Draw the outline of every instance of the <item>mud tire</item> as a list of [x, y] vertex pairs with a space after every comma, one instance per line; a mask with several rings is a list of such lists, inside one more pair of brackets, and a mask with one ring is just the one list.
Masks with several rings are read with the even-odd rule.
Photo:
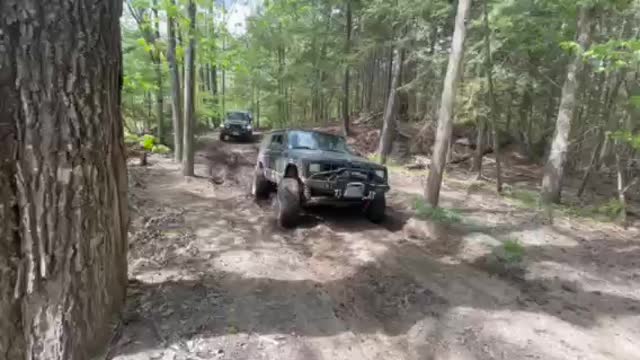
[[264, 175], [263, 169], [256, 169], [253, 179], [252, 184], [251, 190], [251, 194], [256, 201], [263, 200], [267, 199], [269, 197], [270, 189], [271, 185]]
[[384, 193], [376, 194], [376, 197], [367, 204], [365, 204], [365, 208], [364, 213], [366, 218], [372, 222], [378, 224], [384, 221], [386, 216], [385, 212], [386, 208], [386, 199]]
[[277, 219], [280, 226], [284, 228], [291, 228], [296, 226], [299, 222], [301, 213], [300, 190], [300, 185], [298, 180], [294, 178], [283, 178], [278, 185], [277, 194]]

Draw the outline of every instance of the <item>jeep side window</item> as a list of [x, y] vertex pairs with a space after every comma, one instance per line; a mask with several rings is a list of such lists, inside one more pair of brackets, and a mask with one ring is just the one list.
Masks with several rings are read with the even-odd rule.
[[274, 149], [278, 149], [282, 148], [283, 144], [283, 134], [279, 133], [280, 134], [273, 134], [271, 140], [270, 148]]

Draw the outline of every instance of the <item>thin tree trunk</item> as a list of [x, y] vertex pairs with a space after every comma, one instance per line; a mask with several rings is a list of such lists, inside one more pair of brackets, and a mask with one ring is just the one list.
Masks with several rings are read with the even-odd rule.
[[[181, 77], [180, 83], [184, 85], [185, 75], [185, 67], [184, 56], [183, 54], [182, 58], [178, 59], [179, 69], [180, 79]], [[176, 26], [176, 32], [177, 42], [184, 50], [186, 47], [186, 43], [185, 45], [184, 39], [182, 35], [184, 30], [179, 27], [181, 26]]]
[[601, 130], [597, 134], [598, 141], [596, 146], [593, 150], [590, 160], [589, 164], [584, 174], [578, 189], [577, 194], [578, 198], [582, 197], [584, 191], [588, 182], [590, 176], [597, 161], [598, 155], [601, 149], [604, 142], [604, 137]]
[[0, 359], [91, 359], [104, 349], [111, 335], [111, 320], [120, 312], [125, 300], [127, 281], [127, 175], [120, 104], [122, 79], [120, 24], [122, 1], [83, 1], [61, 0], [44, 4], [18, 0], [4, 0], [0, 6], [0, 132]]
[[396, 49], [394, 55], [394, 65], [391, 88], [383, 119], [383, 127], [381, 133], [377, 152], [381, 163], [386, 164], [388, 156], [391, 150], [393, 140], [396, 130], [398, 102], [398, 90], [397, 90], [400, 78], [402, 63], [402, 59], [404, 56], [404, 49], [400, 50]]
[[[600, 115], [602, 119], [602, 125], [607, 129], [612, 127], [611, 120], [611, 115], [615, 110], [615, 100], [617, 96], [624, 77], [620, 76], [611, 89], [609, 86], [610, 77], [603, 82], [606, 89], [604, 92], [604, 99], [598, 103], [604, 102], [604, 106], [602, 106]], [[587, 169], [584, 174], [578, 190], [577, 196], [581, 198], [594, 168], [598, 169], [598, 156], [607, 142], [606, 132], [601, 129], [598, 132], [598, 142], [591, 155]]]
[[[489, 122], [491, 127], [493, 143], [493, 149], [495, 158], [496, 180], [496, 191], [501, 194], [502, 191], [502, 184], [500, 142], [499, 135], [497, 129], [498, 113], [497, 104], [494, 91], [493, 74], [493, 67], [491, 47], [491, 30], [489, 25], [488, 8], [488, 0], [484, 0], [483, 5], [483, 13], [485, 32], [486, 69], [488, 86], [488, 92], [490, 105]], [[482, 154], [480, 157], [480, 165], [482, 161]]]
[[[556, 128], [554, 137], [544, 171], [541, 192], [541, 198], [546, 203], [559, 203], [561, 199], [562, 182], [568, 147], [568, 138], [571, 127], [571, 123], [576, 107], [576, 95], [579, 90], [578, 78], [583, 66], [583, 61], [578, 53], [571, 62], [567, 71], [567, 77], [562, 90], [561, 101], [556, 122]], [[593, 14], [593, 9], [584, 6], [580, 8], [578, 24], [578, 43], [582, 49], [587, 49], [591, 41], [591, 26]]]
[[194, 114], [195, 70], [196, 44], [196, 37], [195, 33], [196, 27], [196, 9], [195, 0], [189, 0], [188, 9], [188, 15], [190, 20], [189, 33], [188, 32], [189, 42], [185, 56], [185, 72], [184, 95], [184, 116], [183, 123], [184, 127], [183, 138], [183, 149], [182, 170], [184, 176], [194, 176], [194, 134], [193, 132], [195, 123]]
[[153, 10], [154, 32], [154, 50], [155, 55], [153, 56], [154, 60], [154, 65], [156, 77], [156, 112], [157, 130], [156, 135], [161, 143], [163, 143], [165, 135], [164, 124], [164, 108], [163, 85], [162, 60], [157, 42], [160, 37], [160, 31], [159, 26], [160, 22], [158, 14], [158, 1], [154, 0], [152, 10]]
[[344, 135], [347, 136], [349, 135], [349, 97], [350, 75], [350, 69], [349, 62], [348, 58], [350, 53], [351, 33], [352, 28], [351, 24], [352, 20], [351, 0], [346, 0], [346, 26], [345, 57], [347, 60], [345, 65], [345, 69], [344, 80], [342, 109], [343, 131]]
[[151, 119], [153, 115], [152, 114], [152, 108], [153, 106], [151, 93], [147, 92], [145, 92], [145, 100], [147, 107], [147, 116], [145, 120], [145, 126], [144, 132], [145, 134], [150, 132], [151, 130]]
[[384, 91], [382, 94], [382, 107], [384, 112], [387, 104], [386, 100], [388, 99], [391, 88], [393, 72], [394, 47], [390, 45], [389, 49], [387, 66], [386, 71], [386, 82], [384, 85]]
[[[217, 114], [219, 114], [220, 110], [218, 107], [219, 107], [219, 96], [218, 83], [218, 79], [217, 72], [218, 74], [218, 69], [216, 65], [213, 65], [211, 71], [210, 75], [211, 77], [211, 92], [213, 99], [213, 104]], [[216, 116], [216, 123], [219, 123], [221, 120], [221, 116]]]
[[614, 141], [614, 145], [616, 148], [614, 152], [616, 169], [617, 186], [618, 198], [620, 205], [620, 213], [618, 219], [620, 224], [626, 227], [627, 223], [626, 198], [626, 190], [624, 171], [620, 157], [620, 151], [617, 149], [618, 145], [618, 140]]
[[366, 97], [364, 108], [365, 113], [370, 113], [372, 105], [373, 91], [375, 79], [375, 75], [376, 53], [374, 52], [371, 56], [370, 62], [367, 67], [368, 76], [368, 80], [367, 87], [365, 91]]
[[[175, 19], [169, 15], [167, 23], [168, 42], [167, 57], [169, 68], [171, 84], [171, 99], [174, 149], [174, 160], [177, 162], [181, 162], [183, 157], [183, 129], [181, 95], [180, 76], [176, 56], [176, 46]], [[171, 5], [175, 7], [175, 0], [171, 0]]]
[[438, 207], [439, 197], [443, 174], [445, 168], [447, 152], [450, 141], [452, 129], [452, 122], [456, 93], [457, 84], [459, 80], [461, 67], [463, 59], [465, 34], [466, 30], [465, 23], [469, 10], [471, 4], [471, 0], [459, 0], [455, 21], [455, 25], [450, 55], [442, 93], [435, 144], [429, 173], [425, 191], [425, 196], [430, 205], [434, 207]]
[[257, 97], [256, 104], [257, 108], [256, 115], [256, 129], [259, 129], [260, 127], [260, 118], [261, 114], [260, 99], [260, 89], [258, 86], [257, 93]]
[[485, 147], [486, 129], [486, 120], [481, 118], [478, 119], [476, 138], [476, 147], [473, 159], [472, 167], [472, 171], [477, 173], [477, 180], [482, 179], [482, 165]]

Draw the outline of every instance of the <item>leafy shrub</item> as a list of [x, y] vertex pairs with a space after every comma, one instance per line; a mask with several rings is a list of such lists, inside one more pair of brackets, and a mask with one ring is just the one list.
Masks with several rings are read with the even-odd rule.
[[124, 139], [126, 146], [140, 146], [146, 151], [161, 154], [167, 154], [171, 152], [171, 150], [168, 146], [161, 144], [155, 136], [148, 134], [141, 136], [134, 134], [129, 133], [125, 133]]
[[523, 260], [525, 250], [523, 246], [516, 240], [512, 240], [511, 239], [504, 241], [500, 249], [501, 250], [496, 256], [505, 262], [509, 264], [519, 263]]
[[501, 245], [494, 247], [490, 255], [485, 260], [479, 264], [491, 273], [509, 279], [521, 281], [525, 279], [525, 268], [522, 262], [525, 252], [525, 248], [516, 240], [509, 239], [504, 241]]
[[140, 137], [134, 134], [133, 134], [126, 132], [125, 131], [124, 140], [125, 144], [129, 146], [138, 144], [140, 141]]
[[438, 207], [434, 208], [427, 204], [421, 199], [416, 199], [414, 204], [415, 214], [416, 217], [423, 220], [431, 220], [440, 223], [449, 224], [453, 224], [462, 222], [462, 217], [457, 211], [449, 209]]
[[153, 135], [145, 134], [140, 138], [140, 142], [139, 143], [144, 149], [151, 152], [154, 146], [158, 141], [157, 140]]
[[158, 145], [154, 145], [151, 150], [154, 153], [163, 154], [167, 154], [171, 152], [171, 149], [165, 145], [159, 144]]
[[617, 199], [610, 199], [608, 202], [594, 209], [594, 212], [597, 214], [602, 215], [612, 220], [617, 219], [621, 214], [623, 210], [623, 206], [621, 202]]

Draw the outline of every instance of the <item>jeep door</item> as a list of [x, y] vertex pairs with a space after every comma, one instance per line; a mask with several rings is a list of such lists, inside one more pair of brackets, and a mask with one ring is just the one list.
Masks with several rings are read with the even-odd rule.
[[278, 163], [281, 161], [282, 155], [285, 149], [285, 137], [283, 132], [279, 132], [271, 134], [271, 138], [268, 146], [265, 151], [265, 158], [266, 162], [264, 165], [267, 171], [267, 177], [273, 182], [277, 182], [279, 179], [279, 174], [281, 171], [279, 168]]

